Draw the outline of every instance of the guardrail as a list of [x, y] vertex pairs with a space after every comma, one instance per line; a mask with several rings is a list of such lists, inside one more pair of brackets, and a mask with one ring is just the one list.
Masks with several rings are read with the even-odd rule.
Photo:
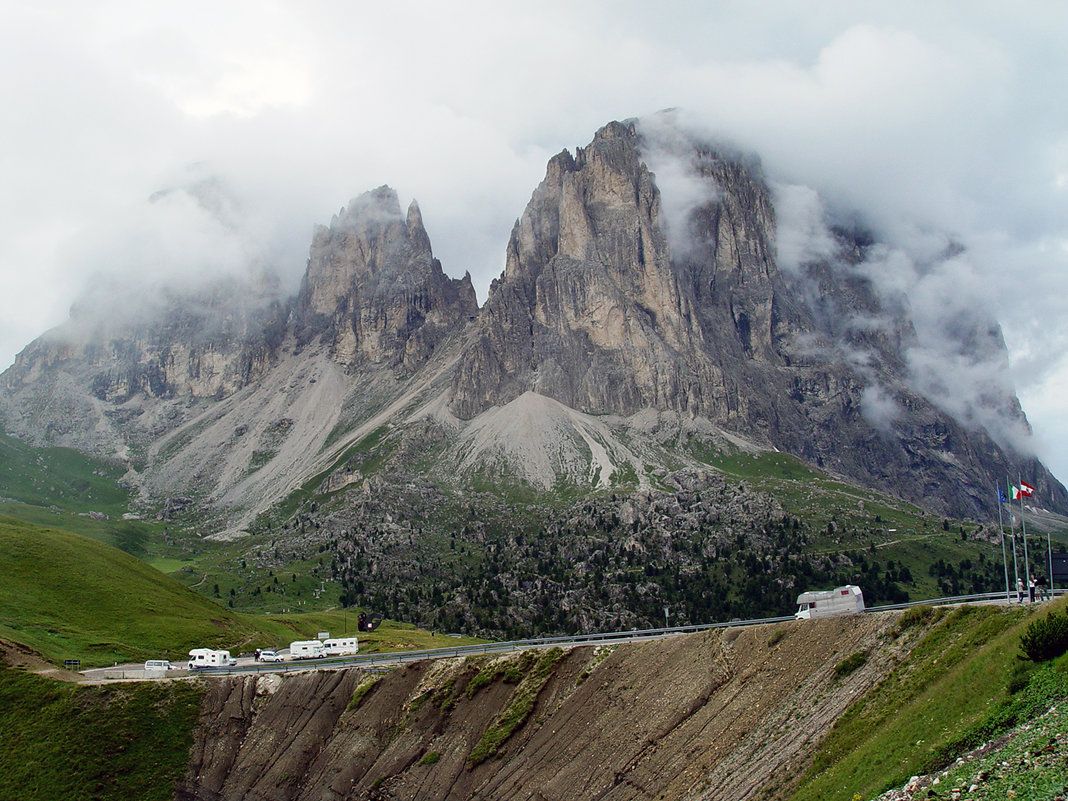
[[[706, 631], [712, 629], [785, 622], [795, 620], [794, 615], [647, 629], [526, 639], [495, 643], [343, 657], [295, 660], [287, 662], [198, 669], [196, 673], [211, 676], [287, 672], [304, 670], [357, 667], [368, 670], [383, 670], [389, 667], [427, 659], [453, 658], [557, 646], [639, 641], [659, 637]], [[868, 607], [865, 612], [890, 611], [925, 605], [941, 605], [1006, 599], [1006, 592], [972, 594]], [[1053, 595], [1064, 595], [1068, 590], [1051, 590]], [[1009, 596], [1010, 602], [1017, 602], [1013, 591]]]
[[526, 639], [494, 643], [399, 652], [370, 654], [362, 656], [308, 659], [276, 663], [197, 669], [198, 673], [205, 675], [224, 675], [284, 672], [317, 669], [357, 667], [367, 669], [381, 668], [432, 658], [444, 658], [481, 655], [537, 648], [645, 640], [658, 637], [691, 633], [712, 629], [790, 621], [794, 619], [792, 615], [782, 617], [735, 620], [725, 622], [646, 629]]
[[[925, 605], [937, 606], [988, 600], [1006, 600], [1011, 603], [1018, 603], [1016, 591], [1008, 593], [1004, 591], [997, 592], [963, 595], [924, 600], [882, 605], [866, 608], [864, 612], [889, 611]], [[1047, 591], [1054, 597], [1068, 593], [1067, 589], [1052, 589]], [[1026, 590], [1023, 597], [1027, 597]]]

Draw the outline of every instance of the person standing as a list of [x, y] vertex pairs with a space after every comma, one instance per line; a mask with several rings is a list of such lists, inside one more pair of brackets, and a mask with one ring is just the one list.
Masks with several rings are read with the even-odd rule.
[[1028, 595], [1029, 603], [1034, 603], [1035, 601], [1036, 581], [1034, 576], [1032, 576], [1029, 581], [1028, 586]]
[[1050, 599], [1050, 594], [1048, 590], [1047, 580], [1043, 573], [1039, 573], [1036, 577], [1036, 586], [1038, 594], [1038, 599], [1041, 601], [1045, 601]]
[[1018, 577], [1016, 582], [1017, 596], [1017, 603], [1021, 605], [1023, 601], [1024, 589], [1023, 579]]

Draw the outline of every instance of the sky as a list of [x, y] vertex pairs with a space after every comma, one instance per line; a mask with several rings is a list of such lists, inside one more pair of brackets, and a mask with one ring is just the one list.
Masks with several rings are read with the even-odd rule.
[[[0, 2], [0, 371], [35, 337], [65, 319], [74, 300], [104, 277], [190, 281], [267, 262], [294, 288], [305, 266], [312, 232], [356, 195], [385, 183], [419, 204], [435, 251], [448, 275], [471, 273], [481, 301], [503, 267], [507, 236], [554, 153], [585, 145], [604, 123], [677, 107], [703, 128], [760, 154], [769, 177], [796, 199], [809, 187], [826, 207], [854, 212], [895, 246], [872, 270], [908, 294], [926, 253], [952, 240], [966, 254], [923, 280], [932, 320], [938, 288], [956, 303], [987, 310], [1000, 322], [1010, 354], [1006, 371], [1032, 424], [1034, 449], [1060, 479], [1068, 479], [1068, 157], [1068, 4], [1061, 2], [758, 0], [526, 2], [241, 2]], [[172, 188], [221, 186], [213, 215]]]

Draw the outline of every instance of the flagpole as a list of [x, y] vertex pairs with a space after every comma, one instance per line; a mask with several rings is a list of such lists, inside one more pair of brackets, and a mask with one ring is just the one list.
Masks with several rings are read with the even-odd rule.
[[1031, 579], [1029, 570], [1030, 570], [1028, 550], [1024, 506], [1023, 499], [1024, 497], [1022, 489], [1018, 490], [1021, 510], [1021, 527], [1024, 551], [1025, 573], [1027, 586], [1030, 587], [1030, 583]]
[[999, 486], [997, 488], [997, 503], [999, 514], [999, 532], [1003, 556], [1003, 562], [1005, 579], [1006, 597], [1007, 602], [1011, 602], [1009, 586], [1009, 579], [1007, 567], [1007, 559], [1004, 539], [1002, 507], [1002, 494]]
[[[1019, 589], [1019, 575], [1017, 557], [1017, 552], [1015, 538], [1014, 516], [1010, 506], [1010, 531], [1014, 561], [1014, 579], [1017, 592], [1017, 601], [1022, 603], [1022, 594]], [[1007, 479], [1006, 486], [1011, 497], [1011, 482]]]

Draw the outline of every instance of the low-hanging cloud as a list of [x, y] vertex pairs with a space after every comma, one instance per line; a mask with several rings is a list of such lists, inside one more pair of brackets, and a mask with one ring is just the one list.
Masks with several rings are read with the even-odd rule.
[[[451, 276], [470, 270], [480, 297], [503, 266], [506, 238], [553, 152], [585, 144], [601, 124], [674, 107], [762, 157], [767, 173], [782, 185], [814, 190], [833, 209], [855, 210], [906, 261], [926, 266], [930, 254], [914, 240], [940, 236], [962, 246], [972, 272], [954, 279], [973, 282], [1001, 325], [1012, 356], [1011, 372], [1048, 457], [1068, 449], [1041, 433], [1058, 416], [1051, 385], [1068, 389], [1068, 326], [1062, 300], [1068, 287], [1068, 110], [1049, 91], [1068, 79], [1062, 32], [1068, 28], [1068, 6], [1049, 0], [1013, 4], [845, 3], [834, 0], [671, 4], [653, 14], [637, 0], [575, 4], [555, 0], [524, 6], [477, 1], [458, 7], [411, 0], [372, 7], [335, 2], [186, 3], [180, 16], [163, 7], [115, 0], [104, 4], [9, 4], [0, 14], [8, 35], [0, 60], [5, 139], [0, 158], [5, 181], [0, 211], [0, 363], [63, 316], [91, 271], [142, 261], [154, 272], [144, 234], [124, 246], [121, 220], [134, 219], [153, 192], [180, 185], [187, 165], [201, 163], [234, 194], [246, 237], [219, 236], [223, 264], [242, 252], [264, 253], [292, 288], [305, 266], [313, 225], [326, 223], [348, 199], [384, 183], [397, 189], [403, 205], [417, 197], [436, 253]], [[201, 219], [174, 208], [168, 219], [190, 226], [191, 242], [210, 243], [214, 230]], [[174, 274], [201, 271], [197, 244], [187, 253], [172, 247]], [[816, 239], [783, 243], [786, 266], [824, 246]], [[797, 190], [794, 224], [802, 225], [812, 202]], [[890, 275], [898, 263], [889, 258], [878, 266]]]

